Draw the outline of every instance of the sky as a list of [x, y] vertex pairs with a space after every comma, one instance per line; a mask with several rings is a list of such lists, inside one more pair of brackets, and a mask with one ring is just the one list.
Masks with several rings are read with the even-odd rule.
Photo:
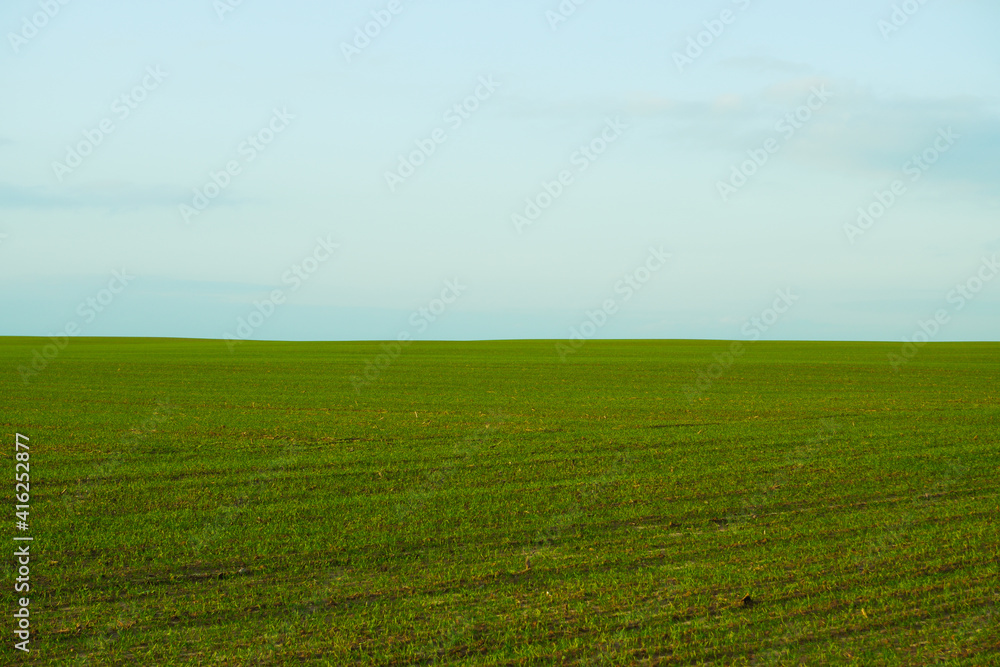
[[997, 340], [1000, 325], [1000, 78], [1000, 5], [993, 0], [862, 1], [728, 0], [688, 3], [638, 0], [386, 0], [345, 2], [190, 0], [162, 3], [11, 0], [0, 9], [0, 271], [0, 335], [142, 336], [269, 340], [670, 338], [812, 340]]

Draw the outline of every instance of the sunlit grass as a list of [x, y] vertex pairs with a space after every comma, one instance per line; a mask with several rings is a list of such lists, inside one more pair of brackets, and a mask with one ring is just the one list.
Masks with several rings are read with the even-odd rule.
[[375, 343], [242, 343], [231, 353], [221, 341], [77, 339], [26, 386], [15, 373], [42, 339], [3, 339], [0, 355], [11, 371], [4, 397], [5, 427], [32, 437], [33, 626], [38, 634], [28, 664], [296, 663], [305, 660], [329, 664], [637, 664], [990, 664], [1000, 650], [997, 614], [1000, 409], [1000, 344], [930, 344], [898, 374], [887, 363], [892, 344], [756, 343], [695, 402], [682, 393], [726, 342], [592, 341], [562, 363], [550, 342], [414, 343], [364, 387], [351, 382], [381, 350]]

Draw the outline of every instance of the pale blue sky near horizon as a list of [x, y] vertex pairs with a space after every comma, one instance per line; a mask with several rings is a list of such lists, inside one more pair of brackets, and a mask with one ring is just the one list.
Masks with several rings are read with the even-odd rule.
[[[81, 335], [225, 338], [241, 330], [255, 340], [389, 340], [404, 332], [421, 339], [565, 339], [594, 318], [593, 337], [747, 339], [748, 322], [767, 314], [781, 289], [796, 300], [760, 334], [766, 339], [902, 341], [942, 309], [949, 315], [934, 340], [997, 340], [1000, 324], [1000, 280], [992, 280], [1000, 243], [1000, 5], [990, 0], [845, 0], [837, 4], [755, 0], [688, 3], [533, 0], [401, 0], [387, 25], [348, 58], [342, 47], [379, 14], [385, 19], [389, 0], [338, 3], [245, 1], [220, 14], [226, 0], [185, 0], [169, 3], [13, 1], [0, 6], [0, 86], [6, 95], [0, 121], [0, 335], [55, 335], [75, 323]], [[387, 183], [386, 175], [429, 140], [435, 147], [411, 173]], [[213, 175], [229, 184], [195, 215], [196, 190], [212, 189]], [[858, 207], [876, 211], [886, 209], [866, 230], [857, 227]], [[677, 59], [699, 37], [705, 46], [680, 68]], [[465, 119], [448, 111], [479, 91]], [[532, 222], [526, 218], [527, 199], [548, 204]], [[906, 163], [927, 151], [935, 162], [915, 171]], [[455, 298], [439, 300], [449, 280], [463, 286]], [[135, 277], [107, 292], [114, 270]], [[577, 149], [592, 142], [605, 152], [583, 159]], [[648, 270], [651, 248], [671, 256]], [[635, 291], [622, 285], [626, 276], [649, 279]], [[563, 22], [551, 23], [560, 6], [576, 8]], [[255, 150], [248, 136], [274, 140]], [[141, 88], [129, 109], [120, 97]], [[72, 167], [67, 151], [88, 152]], [[734, 167], [753, 173], [731, 182]], [[304, 282], [294, 271], [315, 264]], [[895, 10], [901, 26], [886, 34]]]

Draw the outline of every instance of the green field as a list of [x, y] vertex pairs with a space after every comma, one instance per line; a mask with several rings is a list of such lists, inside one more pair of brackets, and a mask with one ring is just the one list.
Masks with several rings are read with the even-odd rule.
[[491, 665], [616, 664], [1000, 665], [998, 482], [1000, 478], [1000, 344], [929, 344], [897, 372], [887, 362], [900, 344], [755, 342], [696, 398], [684, 392], [730, 343], [713, 341], [591, 341], [561, 362], [552, 341], [412, 344], [390, 359], [376, 343], [242, 343], [231, 351], [220, 341], [77, 338], [25, 382], [18, 371], [48, 339], [0, 338], [0, 361], [5, 369], [2, 412], [9, 539], [14, 536], [14, 432], [31, 437], [31, 654], [13, 650], [14, 565], [6, 567], [3, 661], [12, 664], [274, 664], [385, 665], [458, 663]]

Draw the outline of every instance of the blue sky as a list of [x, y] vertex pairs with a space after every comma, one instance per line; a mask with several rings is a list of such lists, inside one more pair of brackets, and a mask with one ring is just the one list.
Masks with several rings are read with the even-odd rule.
[[[76, 324], [81, 334], [294, 340], [568, 338], [588, 321], [593, 338], [747, 338], [748, 322], [766, 315], [782, 289], [796, 298], [761, 334], [769, 339], [904, 340], [942, 309], [949, 313], [935, 340], [996, 340], [1000, 325], [1000, 283], [990, 262], [1000, 251], [1000, 5], [990, 0], [932, 0], [919, 4], [853, 0], [831, 3], [749, 0], [694, 3], [510, 0], [241, 3], [226, 10], [225, 0], [182, 0], [172, 3], [15, 1], [0, 7], [0, 86], [7, 93], [0, 120], [0, 335], [55, 335]], [[863, 230], [857, 209], [879, 212]], [[345, 50], [366, 27], [376, 36]], [[650, 271], [652, 250], [670, 255]]]

